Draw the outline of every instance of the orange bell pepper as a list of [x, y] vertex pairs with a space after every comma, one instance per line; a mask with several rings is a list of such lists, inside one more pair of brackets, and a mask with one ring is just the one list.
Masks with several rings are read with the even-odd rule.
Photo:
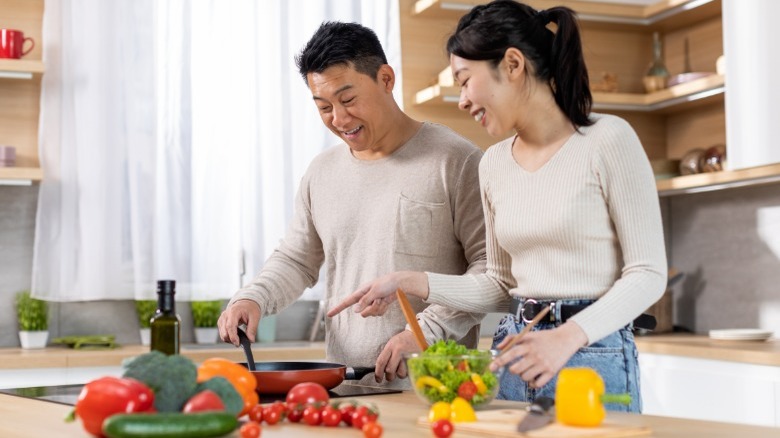
[[596, 371], [590, 368], [563, 368], [559, 374], [555, 394], [555, 409], [557, 421], [565, 425], [592, 427], [599, 426], [607, 414], [602, 403], [613, 403], [630, 404], [631, 398], [629, 394], [605, 394], [605, 386], [602, 378]]
[[256, 387], [257, 383], [254, 375], [245, 367], [229, 360], [222, 358], [209, 358], [202, 363], [198, 368], [197, 381], [201, 383], [213, 377], [218, 376], [224, 377], [233, 385], [244, 401], [244, 407], [238, 416], [242, 416], [248, 412], [251, 408], [259, 402], [259, 397], [256, 391]]

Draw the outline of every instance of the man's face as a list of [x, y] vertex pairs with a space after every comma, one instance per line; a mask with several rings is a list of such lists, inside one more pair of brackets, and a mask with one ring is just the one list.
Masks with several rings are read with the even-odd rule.
[[342, 139], [357, 156], [363, 151], [370, 155], [377, 152], [381, 153], [381, 140], [387, 135], [386, 117], [391, 109], [393, 81], [392, 69], [388, 66], [383, 66], [378, 73], [377, 80], [358, 72], [350, 65], [335, 65], [319, 73], [309, 73], [307, 77], [308, 85], [323, 122], [333, 133]]

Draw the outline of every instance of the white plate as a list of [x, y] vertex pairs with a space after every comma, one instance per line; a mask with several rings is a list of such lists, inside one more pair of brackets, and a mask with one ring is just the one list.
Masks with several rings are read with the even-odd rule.
[[763, 341], [772, 337], [773, 333], [772, 331], [757, 329], [724, 329], [722, 330], [710, 330], [709, 333], [710, 338], [720, 340], [739, 340], [752, 341], [759, 340]]

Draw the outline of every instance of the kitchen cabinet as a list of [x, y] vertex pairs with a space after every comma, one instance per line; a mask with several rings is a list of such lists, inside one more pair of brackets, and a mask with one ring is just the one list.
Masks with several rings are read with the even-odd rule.
[[44, 0], [0, 0], [0, 27], [21, 30], [27, 37], [31, 37], [35, 43], [35, 48], [22, 59], [0, 59], [0, 144], [16, 147], [16, 167], [0, 167], [0, 184], [28, 184], [34, 181], [40, 181], [43, 176], [38, 155], [38, 125], [41, 89], [41, 80], [44, 69], [42, 58], [42, 25]]
[[[650, 160], [679, 159], [691, 149], [726, 144], [725, 98], [726, 79], [714, 73], [716, 60], [723, 54], [721, 0], [663, 0], [651, 5], [614, 4], [568, 0], [527, 0], [529, 4], [540, 10], [563, 4], [578, 12], [581, 23], [584, 53], [592, 84], [601, 82], [605, 71], [617, 75], [618, 92], [593, 92], [594, 111], [615, 114], [627, 120], [637, 132]], [[496, 142], [465, 114], [457, 109], [459, 89], [453, 84], [444, 47], [459, 18], [473, 6], [485, 2], [476, 0], [400, 0], [404, 108], [413, 117], [448, 125], [484, 149]], [[780, 164], [755, 168], [685, 176], [657, 181], [659, 196], [780, 181]], [[686, 42], [692, 71], [713, 73], [713, 75], [677, 85], [654, 93], [645, 93], [642, 79], [652, 58], [652, 33], [661, 33], [664, 49], [664, 62], [673, 76], [684, 71]]]

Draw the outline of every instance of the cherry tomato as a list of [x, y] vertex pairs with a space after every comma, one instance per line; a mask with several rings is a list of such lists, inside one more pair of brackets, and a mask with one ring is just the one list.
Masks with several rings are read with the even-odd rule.
[[210, 390], [203, 390], [193, 396], [187, 401], [182, 410], [184, 413], [188, 413], [204, 411], [225, 411], [225, 406], [220, 397], [214, 392]]
[[460, 371], [469, 371], [469, 366], [467, 361], [464, 360], [459, 363], [458, 364], [456, 368]]
[[264, 408], [261, 404], [257, 404], [249, 410], [248, 414], [250, 421], [256, 422], [258, 423], [262, 423], [263, 419]]
[[261, 436], [262, 430], [261, 426], [257, 422], [249, 421], [241, 426], [239, 430], [241, 438], [258, 438]]
[[262, 415], [265, 422], [269, 425], [274, 425], [278, 423], [282, 418], [282, 414], [280, 410], [275, 408], [271, 405], [269, 405], [264, 407]]
[[300, 422], [303, 416], [303, 411], [305, 407], [302, 405], [295, 403], [288, 403], [287, 412], [287, 418], [291, 423], [296, 423]]
[[378, 412], [364, 405], [357, 407], [355, 411], [352, 414], [352, 427], [362, 430], [364, 424], [377, 421], [378, 416]]
[[303, 412], [303, 421], [307, 424], [311, 426], [316, 426], [322, 423], [322, 417], [320, 408], [315, 405], [308, 405]]
[[356, 409], [356, 405], [353, 403], [344, 403], [339, 406], [339, 410], [341, 413], [341, 420], [348, 426], [352, 426], [352, 415]]
[[270, 405], [272, 409], [277, 410], [280, 414], [281, 418], [285, 416], [288, 410], [288, 405], [284, 402], [277, 400]]
[[329, 396], [326, 389], [320, 384], [313, 382], [305, 382], [294, 385], [288, 392], [286, 398], [287, 403], [311, 404], [318, 402], [327, 403], [329, 400]]
[[383, 427], [379, 423], [375, 422], [370, 422], [363, 425], [362, 430], [363, 434], [365, 438], [380, 438], [383, 432]]
[[339, 410], [332, 406], [328, 405], [322, 409], [321, 414], [322, 420], [322, 424], [329, 427], [337, 427], [341, 422], [342, 415]]
[[469, 380], [462, 383], [458, 388], [457, 392], [458, 396], [470, 402], [474, 396], [478, 391], [476, 384], [470, 380]]
[[445, 419], [434, 421], [431, 425], [432, 430], [435, 436], [439, 438], [447, 438], [453, 433], [454, 429], [453, 425], [450, 421]]

